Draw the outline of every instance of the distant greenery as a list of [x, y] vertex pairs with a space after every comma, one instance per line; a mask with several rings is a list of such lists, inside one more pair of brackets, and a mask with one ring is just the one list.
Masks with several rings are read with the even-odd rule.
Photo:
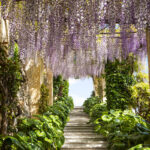
[[90, 113], [90, 109], [96, 104], [100, 102], [100, 98], [98, 97], [92, 96], [86, 100], [83, 105], [84, 107], [84, 112], [89, 113]]
[[[109, 150], [126, 150], [138, 144], [142, 144], [145, 146], [150, 143], [150, 124], [144, 120], [141, 116], [137, 115], [130, 110], [129, 109], [123, 110], [118, 109], [114, 110], [113, 109], [109, 110], [107, 108], [107, 104], [105, 103], [99, 103], [98, 101], [98, 103], [94, 105], [89, 109], [88, 105], [84, 105], [84, 110], [88, 110], [87, 114], [90, 114], [91, 120], [95, 127], [95, 131], [100, 134], [104, 135], [107, 138], [109, 146], [108, 147]], [[93, 97], [90, 98], [94, 99]], [[86, 100], [89, 101], [89, 99]]]
[[67, 80], [64, 80], [62, 76], [60, 75], [58, 76], [53, 78], [53, 89], [54, 99], [57, 100], [62, 98], [63, 97], [67, 97], [69, 92], [69, 84]]
[[73, 107], [73, 101], [71, 97], [68, 97], [68, 98], [64, 100], [64, 99], [57, 101], [55, 101], [53, 106], [48, 107], [46, 112], [41, 115], [35, 115], [34, 118], [26, 118], [20, 119], [20, 121], [17, 127], [18, 128], [18, 132], [13, 135], [15, 136], [11, 136], [1, 137], [0, 145], [1, 149], [12, 150], [39, 150], [56, 149], [60, 149], [64, 142], [64, 139], [63, 130], [68, 118], [68, 115], [70, 111]]
[[49, 94], [49, 90], [45, 84], [42, 84], [40, 89], [41, 95], [39, 102], [39, 113], [44, 113], [46, 110], [48, 106]]

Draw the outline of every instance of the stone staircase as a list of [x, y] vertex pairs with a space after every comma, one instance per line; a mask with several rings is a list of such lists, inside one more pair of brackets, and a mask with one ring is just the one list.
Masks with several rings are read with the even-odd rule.
[[65, 142], [61, 150], [107, 150], [107, 144], [106, 139], [101, 135], [97, 135], [99, 134], [94, 133], [93, 126], [89, 124], [86, 124], [89, 122], [89, 118], [88, 115], [83, 112], [83, 107], [75, 107], [71, 113], [70, 114], [70, 120], [67, 124], [64, 130]]

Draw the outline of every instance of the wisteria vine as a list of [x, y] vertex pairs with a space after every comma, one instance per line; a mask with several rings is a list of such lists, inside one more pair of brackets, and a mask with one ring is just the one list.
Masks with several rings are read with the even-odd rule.
[[[33, 57], [36, 59], [37, 54], [39, 54], [44, 58], [46, 66], [52, 69], [54, 75], [62, 74], [65, 78], [72, 77], [76, 77], [100, 75], [104, 68], [104, 64], [109, 60], [113, 60], [116, 58], [124, 58], [131, 52], [140, 56], [146, 53], [145, 27], [150, 26], [150, 0], [1, 0], [1, 5], [2, 15], [4, 19], [8, 19], [10, 23], [10, 34], [11, 44], [15, 41], [19, 43], [21, 59], [27, 60]], [[117, 23], [119, 27], [116, 27]]]

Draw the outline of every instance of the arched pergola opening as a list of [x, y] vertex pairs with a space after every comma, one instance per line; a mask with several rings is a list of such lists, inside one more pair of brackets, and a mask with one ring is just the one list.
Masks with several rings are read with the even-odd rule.
[[91, 77], [85, 77], [87, 78], [75, 79], [69, 79], [69, 96], [71, 96], [73, 98], [74, 102], [74, 106], [82, 106], [84, 102], [87, 98], [91, 96], [91, 95], [94, 90], [93, 81]]

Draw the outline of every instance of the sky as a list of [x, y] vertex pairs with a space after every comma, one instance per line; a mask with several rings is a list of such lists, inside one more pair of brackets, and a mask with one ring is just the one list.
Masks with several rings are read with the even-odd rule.
[[93, 83], [92, 78], [90, 78], [76, 79], [70, 78], [69, 81], [69, 96], [71, 96], [72, 97], [74, 101], [74, 105], [77, 106], [82, 106], [83, 102], [88, 98], [89, 98], [93, 90]]
[[[72, 97], [74, 101], [74, 105], [77, 106], [82, 106], [83, 102], [88, 98], [89, 98], [93, 90], [94, 90], [92, 78], [90, 78], [76, 79], [70, 78], [69, 81], [69, 96], [71, 96]], [[142, 63], [144, 68], [143, 72], [146, 73], [148, 73], [148, 62], [147, 58], [145, 59], [143, 59]]]
[[142, 70], [146, 73], [148, 73], [148, 59], [147, 56], [145, 60], [143, 60], [143, 65], [144, 67], [143, 66], [144, 70]]

